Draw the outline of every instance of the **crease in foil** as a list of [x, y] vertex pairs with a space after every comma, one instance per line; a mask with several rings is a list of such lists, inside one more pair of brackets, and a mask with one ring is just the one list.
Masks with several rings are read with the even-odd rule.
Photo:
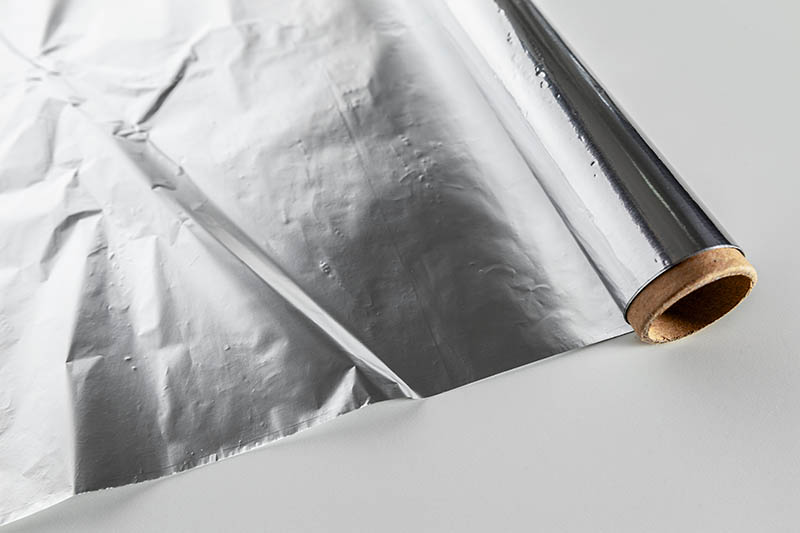
[[65, 2], [47, 5], [19, 1], [0, 5], [0, 523], [14, 520], [75, 494], [163, 476], [244, 451], [371, 403], [390, 399], [427, 397], [546, 357], [626, 333], [625, 306], [652, 277], [690, 255], [715, 246], [734, 246], [530, 3], [522, 0], [373, 0], [217, 1], [204, 2]]

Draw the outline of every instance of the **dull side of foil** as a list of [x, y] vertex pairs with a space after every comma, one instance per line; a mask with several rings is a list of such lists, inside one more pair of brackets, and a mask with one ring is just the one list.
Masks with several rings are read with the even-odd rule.
[[96, 0], [37, 9], [21, 1], [0, 6], [0, 523], [24, 516], [77, 493], [155, 478], [244, 451], [373, 402], [425, 397], [631, 330], [622, 317], [627, 300], [662, 269], [699, 250], [729, 243], [531, 5], [524, 2], [365, 0], [154, 2], [144, 6]]

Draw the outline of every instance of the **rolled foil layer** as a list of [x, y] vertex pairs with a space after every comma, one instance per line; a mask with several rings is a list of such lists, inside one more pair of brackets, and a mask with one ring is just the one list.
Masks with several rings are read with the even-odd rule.
[[532, 5], [524, 1], [316, 0], [243, 2], [221, 1], [115, 4], [92, 0], [40, 8], [24, 1], [2, 5], [0, 16], [0, 523], [18, 518], [77, 493], [164, 476], [249, 449], [373, 402], [430, 396], [531, 362], [631, 331], [624, 318], [629, 302], [662, 271], [703, 250], [734, 246], [684, 188]]

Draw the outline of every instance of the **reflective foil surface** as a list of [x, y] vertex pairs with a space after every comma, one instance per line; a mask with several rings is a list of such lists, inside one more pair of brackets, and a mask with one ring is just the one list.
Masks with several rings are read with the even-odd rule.
[[379, 400], [425, 397], [547, 357], [628, 332], [623, 312], [636, 293], [661, 271], [702, 250], [732, 245], [530, 3], [524, 0], [357, 0], [113, 2], [86, 0], [53, 4], [23, 1], [0, 4], [0, 523], [18, 518], [77, 493], [164, 476], [249, 449]]

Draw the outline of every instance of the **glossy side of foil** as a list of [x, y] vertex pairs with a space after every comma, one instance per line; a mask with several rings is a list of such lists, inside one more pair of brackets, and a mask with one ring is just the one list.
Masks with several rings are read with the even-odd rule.
[[680, 182], [674, 172], [654, 150], [529, 0], [445, 0], [449, 13], [437, 12], [441, 20], [449, 23], [454, 41], [519, 149], [621, 309], [625, 310], [639, 291], [662, 272], [705, 249], [736, 246], [717, 223]]
[[[430, 395], [630, 330], [621, 312], [635, 287], [686, 251], [720, 243], [694, 227], [706, 219], [664, 167], [613, 107], [605, 109], [606, 97], [537, 15], [520, 4], [496, 4], [489, 0], [442, 3], [399, 0], [195, 1], [116, 3], [89, 0], [48, 6], [20, 1], [0, 5], [0, 524], [81, 492], [155, 478], [238, 453], [373, 402]], [[648, 185], [635, 185], [633, 167]]]

